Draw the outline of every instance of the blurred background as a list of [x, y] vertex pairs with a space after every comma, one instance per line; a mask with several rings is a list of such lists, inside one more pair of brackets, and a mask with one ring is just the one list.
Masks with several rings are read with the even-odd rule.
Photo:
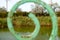
[[[13, 22], [14, 28], [16, 32], [20, 32], [22, 34], [31, 34], [31, 31], [32, 33], [35, 27], [34, 23], [28, 16], [28, 15], [31, 11], [34, 15], [35, 13], [35, 15], [38, 19], [41, 24], [41, 28], [39, 33], [37, 37], [36, 36], [35, 40], [48, 40], [50, 36], [52, 28], [52, 24], [51, 19], [47, 10], [41, 5], [39, 5], [35, 3], [30, 2], [28, 3], [22, 4], [22, 5], [18, 7], [14, 13], [14, 16], [11, 18], [13, 18]], [[11, 9], [13, 5], [17, 3], [18, 1], [22, 1], [20, 0], [0, 0], [0, 40], [16, 40], [16, 39], [10, 32], [7, 25], [7, 19], [6, 21], [7, 16]], [[60, 0], [41, 0], [43, 1], [49, 5], [51, 6], [57, 17], [58, 21], [58, 25], [59, 29], [57, 30], [60, 30]], [[60, 31], [58, 31], [58, 37], [57, 35], [56, 40], [60, 40]]]

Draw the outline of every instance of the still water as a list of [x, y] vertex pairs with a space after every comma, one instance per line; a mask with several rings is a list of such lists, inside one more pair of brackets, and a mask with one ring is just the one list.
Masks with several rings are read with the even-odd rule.
[[[0, 40], [16, 40], [16, 38], [9, 32], [0, 32]], [[48, 40], [49, 38], [48, 32], [47, 34], [43, 34], [42, 36], [42, 34], [38, 34], [38, 36], [33, 40]], [[57, 35], [56, 40], [60, 40], [60, 36], [59, 38]]]

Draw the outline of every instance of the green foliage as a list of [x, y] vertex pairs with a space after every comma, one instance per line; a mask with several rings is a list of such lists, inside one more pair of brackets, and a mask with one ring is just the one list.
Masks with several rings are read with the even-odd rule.
[[0, 28], [7, 28], [7, 25], [6, 18], [0, 18]]
[[[34, 27], [35, 26], [33, 22], [29, 17], [23, 16], [19, 16], [17, 17], [13, 17], [13, 23], [14, 27], [19, 27], [17, 28], [23, 27], [21, 28], [26, 27]], [[46, 16], [40, 16], [42, 17], [37, 17], [41, 23], [41, 25], [51, 24], [51, 20], [49, 16], [48, 17]], [[7, 25], [6, 18], [0, 18], [0, 22], [4, 27], [5, 29], [5, 25], [7, 28]], [[0, 27], [1, 27], [1, 26], [0, 25]]]
[[7, 10], [3, 7], [4, 8], [0, 8], [0, 18], [3, 18], [7, 16]]

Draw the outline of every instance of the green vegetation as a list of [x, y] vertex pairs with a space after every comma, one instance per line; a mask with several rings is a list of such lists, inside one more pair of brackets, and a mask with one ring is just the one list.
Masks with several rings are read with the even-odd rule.
[[[17, 10], [14, 14], [13, 19], [13, 23], [15, 31], [20, 32], [32, 32], [34, 30], [35, 26], [33, 22], [28, 16], [29, 13], [27, 12], [22, 12], [21, 10]], [[37, 17], [41, 25], [41, 28], [40, 33], [43, 34], [49, 33], [49, 35], [50, 35], [52, 28], [52, 24], [51, 19], [48, 13], [47, 15], [36, 13], [37, 14], [34, 13]], [[8, 12], [5, 10], [0, 10], [0, 32], [9, 31], [7, 25], [7, 19], [6, 21], [7, 17], [6, 19]], [[59, 29], [60, 31], [60, 13], [59, 15], [60, 11], [59, 13], [58, 11], [57, 16], [59, 16], [58, 19]], [[59, 32], [58, 34], [60, 37], [60, 32], [58, 31]]]
[[[30, 18], [26, 16], [16, 16], [18, 17], [13, 17], [13, 24], [14, 26], [19, 28], [20, 27], [26, 27], [29, 26], [27, 27], [34, 26], [34, 24]], [[41, 17], [37, 17], [38, 19], [41, 23], [41, 25], [46, 25], [47, 23], [47, 25], [51, 24], [51, 21], [49, 15], [48, 17], [46, 16], [47, 17], [42, 16]], [[7, 25], [6, 18], [0, 18], [0, 29], [3, 25], [3, 28], [6, 28]]]
[[[35, 26], [32, 20], [28, 17], [27, 16], [17, 16], [17, 17], [13, 17], [13, 25], [14, 25], [14, 29], [15, 29], [15, 31], [17, 31], [17, 32], [32, 32], [34, 30]], [[46, 33], [49, 33], [50, 36], [51, 30], [52, 30], [52, 24], [51, 24], [51, 20], [49, 16], [40, 16], [40, 17], [39, 16], [37, 18], [38, 18], [41, 24], [41, 30], [40, 31], [41, 34], [46, 34]], [[8, 30], [7, 23], [6, 23], [6, 18], [0, 18], [0, 31], [4, 32], [3, 31], [10, 31]], [[60, 17], [58, 17], [58, 21], [60, 21]], [[60, 31], [58, 34], [60, 36]], [[60, 30], [60, 27], [59, 27], [59, 30]], [[60, 22], [59, 22], [60, 23]]]

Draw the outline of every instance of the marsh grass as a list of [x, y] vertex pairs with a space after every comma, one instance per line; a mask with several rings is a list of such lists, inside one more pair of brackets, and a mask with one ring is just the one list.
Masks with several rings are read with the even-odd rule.
[[[17, 17], [13, 17], [13, 22], [14, 28], [16, 32], [33, 32], [33, 31], [35, 27], [34, 23], [29, 17], [23, 16], [19, 16]], [[51, 18], [48, 16], [39, 16], [41, 17], [37, 17], [41, 25], [40, 33], [43, 34], [49, 33], [47, 34], [50, 35], [51, 34], [52, 26]], [[0, 18], [0, 24], [1, 22], [0, 28], [0, 32], [7, 31], [9, 31], [7, 25], [6, 18]], [[58, 17], [58, 19], [59, 29], [60, 31], [60, 17]], [[60, 36], [60, 32], [59, 30], [58, 32], [59, 37]], [[4, 28], [1, 28], [1, 24], [3, 27]]]

